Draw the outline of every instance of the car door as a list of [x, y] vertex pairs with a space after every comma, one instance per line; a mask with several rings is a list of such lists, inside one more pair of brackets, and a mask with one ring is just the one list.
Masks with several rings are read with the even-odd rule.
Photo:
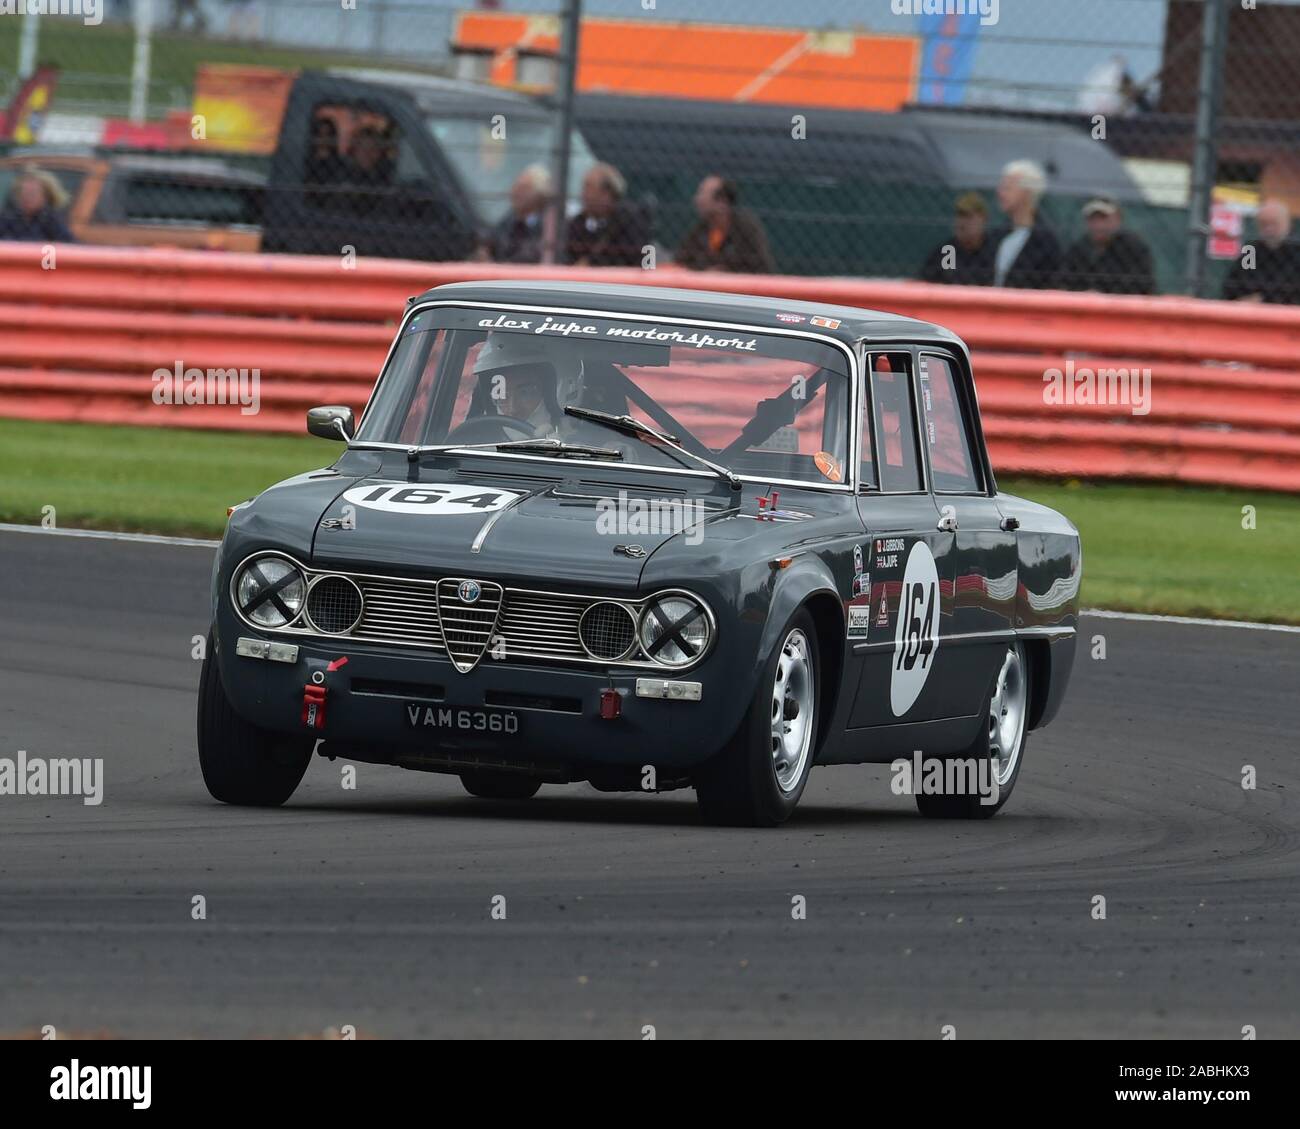
[[[849, 722], [850, 728], [912, 725], [948, 716], [938, 673], [945, 659], [941, 643], [950, 626], [953, 534], [940, 526], [940, 514], [929, 486], [917, 411], [916, 351], [905, 347], [867, 351], [863, 363], [860, 482], [858, 504], [867, 539], [862, 548], [862, 588], [867, 595], [850, 606], [849, 629], [855, 652], [863, 657], [859, 687]], [[858, 610], [864, 602], [867, 610], [865, 621]]]
[[945, 705], [951, 716], [967, 716], [983, 709], [983, 697], [1000, 667], [1008, 640], [1013, 637], [1018, 563], [1015, 531], [997, 507], [975, 407], [974, 390], [966, 360], [952, 351], [923, 349], [918, 356], [918, 386], [923, 441], [940, 519], [954, 528], [952, 635], [946, 646], [944, 675], [948, 690]]

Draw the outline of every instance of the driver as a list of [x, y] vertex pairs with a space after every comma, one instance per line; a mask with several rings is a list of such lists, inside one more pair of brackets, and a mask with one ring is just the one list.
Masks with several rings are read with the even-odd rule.
[[583, 368], [581, 358], [570, 343], [552, 338], [542, 342], [526, 334], [494, 332], [489, 334], [474, 363], [473, 374], [478, 382], [477, 402], [484, 407], [485, 419], [495, 415], [526, 425], [534, 438], [562, 437], [570, 422], [563, 412], [563, 406], [580, 403], [583, 387]]

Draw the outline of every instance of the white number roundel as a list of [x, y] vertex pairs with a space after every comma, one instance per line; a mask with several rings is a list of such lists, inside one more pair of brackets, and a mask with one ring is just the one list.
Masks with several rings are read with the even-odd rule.
[[940, 596], [935, 559], [927, 543], [919, 540], [911, 548], [906, 563], [897, 621], [890, 690], [891, 709], [895, 716], [902, 717], [912, 708], [926, 683], [939, 645]]
[[419, 485], [405, 483], [371, 484], [350, 488], [343, 494], [343, 501], [368, 508], [409, 515], [444, 516], [490, 512], [502, 508], [520, 495], [516, 492], [467, 484], [439, 484]]

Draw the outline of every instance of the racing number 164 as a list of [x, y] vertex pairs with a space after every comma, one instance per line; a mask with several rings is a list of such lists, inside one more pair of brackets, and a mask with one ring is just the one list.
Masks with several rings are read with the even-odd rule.
[[[899, 612], [904, 618], [904, 644], [898, 651], [895, 669], [912, 671], [920, 657], [923, 667], [927, 666], [934, 647], [933, 632], [937, 587], [923, 582], [916, 582], [904, 586]], [[922, 604], [926, 605], [922, 621]], [[929, 598], [926, 603], [927, 590]]]
[[[436, 506], [449, 498], [453, 491], [431, 487], [398, 487], [391, 485], [384, 485], [376, 488], [364, 497], [364, 501], [378, 501], [385, 500], [396, 504]], [[454, 503], [478, 509], [484, 509], [494, 507], [501, 497], [499, 493], [484, 491], [455, 497]]]

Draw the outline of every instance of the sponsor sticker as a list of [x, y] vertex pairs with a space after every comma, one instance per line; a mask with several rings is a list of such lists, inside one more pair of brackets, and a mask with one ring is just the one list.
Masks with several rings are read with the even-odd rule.
[[810, 320], [812, 325], [832, 330], [838, 329], [841, 325], [841, 320], [818, 316], [813, 316]]
[[905, 540], [901, 538], [876, 539], [875, 546], [875, 553], [874, 568], [882, 570], [898, 568], [900, 556], [905, 547]]
[[850, 638], [867, 636], [870, 624], [870, 606], [857, 606], [848, 608], [847, 634]]
[[801, 323], [808, 319], [803, 315], [788, 313], [779, 313], [775, 315], [778, 320], [786, 323], [795, 324]]

